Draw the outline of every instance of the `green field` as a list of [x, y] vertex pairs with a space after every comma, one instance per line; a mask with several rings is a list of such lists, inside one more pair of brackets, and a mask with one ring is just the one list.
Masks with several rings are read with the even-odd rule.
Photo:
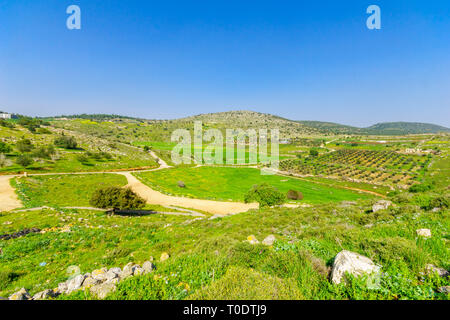
[[[255, 184], [267, 183], [277, 188], [284, 193], [291, 189], [301, 191], [304, 196], [304, 202], [311, 203], [315, 203], [347, 200], [366, 199], [373, 196], [344, 189], [336, 188], [298, 179], [274, 175], [261, 175], [260, 170], [251, 168], [213, 167], [196, 167], [192, 168], [176, 168], [165, 170], [150, 172], [134, 173], [134, 175], [144, 183], [152, 187], [165, 193], [204, 199], [210, 199], [230, 201], [243, 201], [245, 193]], [[187, 188], [178, 188], [177, 181], [183, 181]]]
[[[92, 212], [84, 210], [48, 210], [1, 214], [0, 219], [1, 233], [13, 232], [26, 228], [52, 229], [45, 233], [30, 234], [22, 238], [0, 241], [2, 252], [0, 256], [0, 296], [7, 296], [23, 286], [33, 294], [44, 289], [54, 288], [68, 277], [67, 267], [78, 266], [83, 274], [101, 267], [122, 267], [129, 262], [141, 264], [152, 256], [158, 271], [146, 276], [135, 277], [122, 281], [109, 299], [189, 299], [193, 298], [224, 299], [266, 298], [295, 299], [447, 299], [446, 295], [437, 293], [438, 286], [449, 285], [448, 279], [424, 275], [425, 264], [431, 263], [444, 268], [449, 268], [449, 252], [446, 240], [450, 220], [440, 212], [423, 211], [407, 206], [380, 211], [376, 214], [366, 214], [372, 201], [362, 201], [356, 205], [345, 207], [334, 204], [317, 205], [312, 208], [254, 210], [234, 216], [212, 220], [205, 219], [187, 224], [188, 217], [154, 215], [148, 216], [110, 216], [102, 212]], [[380, 289], [367, 289], [364, 279], [351, 279], [347, 285], [332, 285], [327, 277], [334, 256], [343, 249], [360, 252], [384, 268]], [[251, 245], [244, 241], [252, 234], [260, 241], [270, 234], [274, 234], [277, 240], [273, 246]], [[429, 240], [418, 239], [415, 230], [422, 227], [430, 228], [433, 235]], [[92, 299], [88, 292], [80, 291], [61, 299]], [[160, 263], [159, 258], [163, 251], [170, 254], [169, 260]], [[70, 232], [60, 231], [70, 225]]]
[[72, 207], [79, 206], [89, 206], [89, 200], [93, 192], [99, 188], [109, 186], [126, 186], [127, 180], [124, 176], [116, 174], [87, 174], [85, 175], [55, 175], [35, 176], [24, 178], [16, 178], [13, 183], [21, 200], [25, 207], [29, 208], [45, 206], [49, 206], [53, 207], [64, 206]]

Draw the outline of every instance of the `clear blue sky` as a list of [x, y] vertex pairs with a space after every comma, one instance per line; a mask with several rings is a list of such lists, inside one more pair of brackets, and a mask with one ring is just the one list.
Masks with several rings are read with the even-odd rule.
[[[81, 113], [113, 113], [150, 118], [167, 119], [202, 113], [244, 109], [276, 114], [290, 119], [330, 121], [361, 126], [387, 121], [418, 121], [450, 126], [450, 0], [410, 0], [280, 1], [210, 0], [206, 1], [62, 0], [5, 0], [0, 2], [0, 110], [40, 116]], [[82, 30], [69, 31], [66, 27], [66, 8], [72, 4], [80, 5], [82, 12]], [[366, 29], [366, 8], [372, 4], [380, 5], [382, 15], [382, 30]]]

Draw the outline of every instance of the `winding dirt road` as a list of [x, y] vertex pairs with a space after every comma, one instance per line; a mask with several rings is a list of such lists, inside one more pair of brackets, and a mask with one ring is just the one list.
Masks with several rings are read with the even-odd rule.
[[13, 176], [0, 176], [0, 212], [3, 211], [8, 211], [22, 207], [22, 203], [20, 202], [14, 189], [10, 184], [10, 180]]
[[123, 175], [127, 178], [129, 187], [147, 201], [148, 204], [153, 204], [165, 206], [173, 206], [189, 208], [205, 211], [217, 215], [226, 215], [239, 213], [258, 208], [258, 204], [254, 203], [250, 204], [235, 202], [227, 202], [208, 200], [197, 199], [173, 196], [166, 195], [152, 189], [140, 181], [129, 172], [122, 172], [117, 174]]

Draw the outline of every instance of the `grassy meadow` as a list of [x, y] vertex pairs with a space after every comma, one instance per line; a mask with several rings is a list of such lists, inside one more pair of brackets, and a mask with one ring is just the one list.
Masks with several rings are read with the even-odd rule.
[[[176, 168], [165, 170], [149, 172], [132, 173], [144, 183], [152, 187], [165, 193], [196, 198], [232, 201], [243, 201], [245, 193], [255, 184], [267, 183], [279, 189], [281, 192], [286, 193], [291, 189], [301, 191], [304, 196], [304, 202], [309, 203], [334, 202], [335, 201], [364, 199], [373, 198], [370, 195], [340, 188], [330, 187], [312, 182], [293, 178], [276, 175], [261, 175], [260, 169], [248, 168], [216, 167], [204, 167]], [[186, 184], [186, 188], [179, 188], [177, 184], [179, 180]]]

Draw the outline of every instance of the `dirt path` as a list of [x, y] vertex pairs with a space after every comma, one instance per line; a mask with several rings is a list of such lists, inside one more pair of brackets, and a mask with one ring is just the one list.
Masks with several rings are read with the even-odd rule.
[[236, 202], [226, 202], [179, 197], [166, 195], [152, 189], [140, 181], [129, 172], [125, 173], [116, 173], [123, 175], [127, 178], [129, 187], [147, 201], [148, 204], [154, 204], [166, 206], [176, 206], [195, 209], [209, 212], [216, 215], [228, 215], [247, 211], [250, 209], [254, 209], [258, 208], [258, 204], [247, 204]]
[[3, 211], [9, 211], [18, 208], [22, 207], [22, 203], [20, 202], [14, 189], [10, 184], [10, 179], [13, 177], [9, 176], [0, 176], [0, 212]]

